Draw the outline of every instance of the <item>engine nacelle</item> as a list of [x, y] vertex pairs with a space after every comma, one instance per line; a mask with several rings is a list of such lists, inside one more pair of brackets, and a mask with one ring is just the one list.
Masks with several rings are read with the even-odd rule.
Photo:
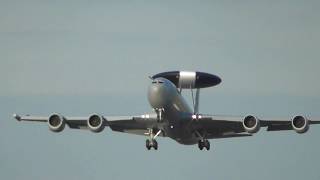
[[62, 132], [60, 131], [64, 130], [66, 122], [65, 121], [64, 117], [58, 114], [53, 114], [49, 117], [48, 121], [48, 125], [50, 130], [54, 132]]
[[106, 123], [104, 118], [101, 116], [94, 114], [95, 115], [91, 115], [87, 121], [87, 124], [89, 128], [92, 132], [96, 132], [97, 133], [103, 131], [105, 127], [105, 123]]
[[309, 129], [309, 120], [303, 116], [296, 116], [292, 119], [291, 123], [292, 127], [297, 133], [301, 134], [307, 132]]
[[246, 116], [243, 121], [243, 126], [246, 132], [251, 133], [257, 133], [260, 129], [260, 120], [257, 118], [251, 115], [247, 116]]

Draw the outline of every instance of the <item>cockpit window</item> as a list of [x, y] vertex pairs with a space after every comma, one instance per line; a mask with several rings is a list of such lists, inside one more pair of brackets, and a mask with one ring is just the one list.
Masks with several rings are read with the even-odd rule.
[[165, 83], [163, 81], [159, 80], [155, 80], [151, 82], [153, 83], [151, 84], [160, 84]]

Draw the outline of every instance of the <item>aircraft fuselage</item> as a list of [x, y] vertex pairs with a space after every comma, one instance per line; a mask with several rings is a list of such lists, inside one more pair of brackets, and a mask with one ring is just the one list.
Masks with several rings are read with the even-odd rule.
[[192, 118], [193, 112], [183, 97], [180, 93], [175, 85], [170, 81], [164, 78], [159, 77], [153, 80], [151, 85], [149, 86], [148, 93], [148, 98], [149, 102], [153, 109], [158, 110], [163, 110], [162, 115], [162, 123], [161, 127], [166, 135], [171, 138], [182, 144], [196, 144], [199, 140], [192, 131]]

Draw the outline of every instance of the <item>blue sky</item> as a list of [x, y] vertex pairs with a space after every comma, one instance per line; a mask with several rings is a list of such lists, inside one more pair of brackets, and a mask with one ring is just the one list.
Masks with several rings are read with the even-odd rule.
[[[145, 151], [145, 137], [116, 133], [108, 129], [99, 134], [83, 131], [66, 130], [59, 134], [50, 133], [45, 124], [19, 123], [11, 118], [12, 113], [48, 115], [53, 112], [58, 112], [64, 115], [87, 115], [95, 112], [107, 115], [126, 115], [143, 113], [151, 110], [147, 102], [146, 93], [149, 80], [147, 76], [170, 70], [198, 70], [219, 75], [223, 81], [221, 85], [201, 91], [201, 112], [215, 114], [239, 115], [254, 114], [259, 117], [291, 117], [298, 114], [319, 118], [320, 98], [319, 67], [320, 17], [318, 1], [298, 1], [294, 0], [266, 1], [122, 1], [0, 1], [0, 165], [0, 179], [126, 179], [147, 179], [152, 176], [156, 179], [286, 179], [319, 179], [319, 144], [320, 126], [313, 126], [307, 134], [299, 135], [293, 132], [283, 132], [269, 133], [262, 130], [255, 137], [212, 140], [213, 150], [209, 152], [200, 152], [196, 146], [182, 146], [167, 138], [158, 139], [160, 151]], [[190, 99], [190, 95], [185, 92], [186, 98]]]

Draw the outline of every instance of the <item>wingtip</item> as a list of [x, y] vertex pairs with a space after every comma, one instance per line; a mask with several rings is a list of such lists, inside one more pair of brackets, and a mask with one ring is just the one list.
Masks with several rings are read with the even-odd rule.
[[13, 116], [17, 121], [21, 121], [21, 117], [18, 115], [14, 113]]

